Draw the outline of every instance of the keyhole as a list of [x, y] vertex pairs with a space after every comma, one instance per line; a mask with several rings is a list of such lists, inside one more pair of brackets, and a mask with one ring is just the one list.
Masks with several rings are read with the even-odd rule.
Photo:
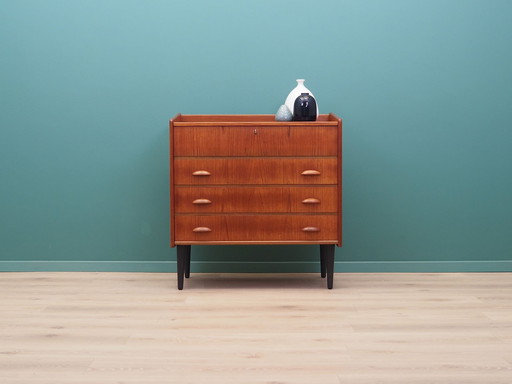
[[254, 135], [257, 135], [257, 129], [254, 129]]

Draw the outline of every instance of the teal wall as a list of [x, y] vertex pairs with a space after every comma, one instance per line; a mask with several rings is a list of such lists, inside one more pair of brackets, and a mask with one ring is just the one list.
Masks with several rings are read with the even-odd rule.
[[[512, 1], [458, 0], [245, 1], [21, 0], [0, 0], [0, 270], [63, 270], [174, 271], [175, 250], [168, 247], [168, 119], [177, 113], [274, 113], [301, 76], [316, 96], [322, 113], [333, 112], [344, 118], [344, 247], [336, 250], [336, 271], [512, 271]], [[296, 246], [224, 247], [196, 247], [193, 258], [195, 271], [317, 271], [317, 248]]]

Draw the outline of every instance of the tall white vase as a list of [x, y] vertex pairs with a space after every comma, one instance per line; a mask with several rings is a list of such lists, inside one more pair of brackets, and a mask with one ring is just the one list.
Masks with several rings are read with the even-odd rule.
[[304, 85], [305, 80], [303, 79], [297, 79], [297, 86], [291, 91], [286, 99], [285, 104], [293, 114], [294, 110], [294, 103], [297, 97], [301, 95], [301, 93], [308, 93], [315, 98], [316, 103], [317, 107], [317, 119], [319, 115], [318, 101], [311, 91], [307, 88]]

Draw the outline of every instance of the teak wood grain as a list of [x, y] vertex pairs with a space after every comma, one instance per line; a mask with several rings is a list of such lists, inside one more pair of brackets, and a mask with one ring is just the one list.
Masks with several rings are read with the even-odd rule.
[[334, 213], [338, 211], [337, 186], [229, 186], [179, 186], [175, 188], [175, 205], [176, 213], [228, 213], [245, 212], [262, 213], [285, 212], [303, 212], [316, 213], [329, 212]]
[[337, 161], [336, 157], [289, 158], [264, 157], [256, 158], [251, 157], [213, 158], [198, 157], [194, 158], [175, 158], [175, 185], [210, 185], [227, 184], [234, 185], [247, 184], [251, 185], [292, 184], [325, 184], [336, 185], [338, 180], [337, 171]]
[[235, 243], [250, 242], [258, 243], [267, 242], [300, 243], [311, 242], [315, 243], [322, 242], [336, 243], [337, 239], [336, 214], [306, 215], [308, 214], [292, 215], [281, 214], [267, 215], [250, 214], [244, 215], [239, 214], [227, 215], [179, 215], [176, 219], [176, 244], [188, 244], [197, 243], [210, 244], [214, 242], [226, 243], [231, 242]]
[[179, 145], [175, 148], [175, 156], [317, 156], [337, 156], [337, 126], [317, 126], [313, 127], [301, 125], [295, 126], [225, 126], [215, 125], [213, 126], [203, 126], [192, 129], [186, 126], [175, 127], [174, 138]]
[[177, 246], [178, 288], [183, 289], [183, 277], [190, 277], [190, 245], [225, 244], [320, 244], [321, 276], [327, 278], [327, 287], [332, 288], [334, 261], [334, 245], [342, 246], [342, 204], [341, 119], [332, 114], [319, 116], [316, 122], [277, 122], [273, 115], [178, 115], [170, 121], [170, 156], [171, 246]]
[[309, 122], [299, 121], [276, 122], [275, 115], [267, 114], [248, 115], [244, 114], [212, 115], [205, 114], [195, 115], [191, 115], [177, 114], [172, 120], [173, 126], [213, 126], [221, 124], [222, 125], [252, 126], [256, 125], [260, 126], [271, 125], [290, 125], [294, 126], [299, 125], [307, 125], [314, 127], [320, 125], [330, 125], [337, 126], [342, 120], [332, 113], [330, 114], [322, 114], [318, 116], [316, 121]]

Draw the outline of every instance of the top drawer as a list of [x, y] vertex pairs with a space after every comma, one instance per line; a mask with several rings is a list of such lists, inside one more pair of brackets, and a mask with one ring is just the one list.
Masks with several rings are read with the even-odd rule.
[[173, 148], [175, 156], [336, 156], [338, 149], [337, 126], [302, 126], [298, 125], [290, 126], [220, 126], [174, 126]]

